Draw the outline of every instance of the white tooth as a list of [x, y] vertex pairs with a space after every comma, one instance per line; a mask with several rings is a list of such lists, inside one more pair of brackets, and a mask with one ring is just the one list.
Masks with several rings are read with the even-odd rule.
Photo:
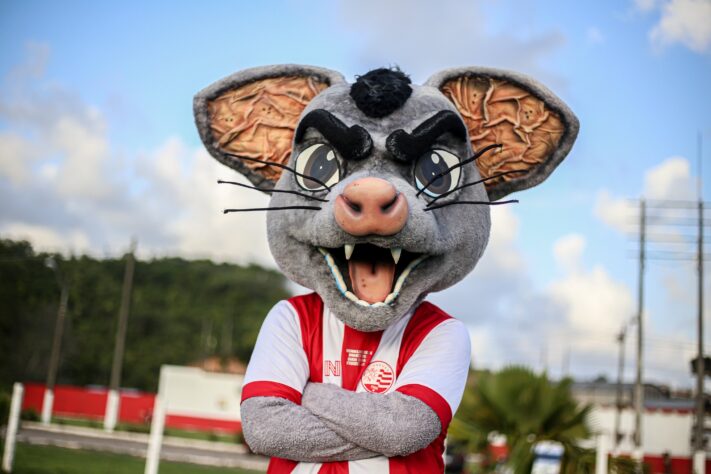
[[345, 244], [344, 247], [345, 252], [345, 256], [346, 260], [350, 260], [351, 257], [353, 253], [355, 246], [355, 244]]
[[402, 250], [402, 248], [391, 248], [391, 254], [393, 259], [396, 265], [398, 263], [401, 256]]

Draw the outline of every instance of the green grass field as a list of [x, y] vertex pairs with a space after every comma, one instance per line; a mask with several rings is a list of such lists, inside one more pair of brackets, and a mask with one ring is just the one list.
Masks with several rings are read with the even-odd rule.
[[[140, 474], [144, 472], [145, 459], [122, 455], [96, 452], [92, 451], [67, 449], [48, 446], [40, 446], [18, 443], [16, 450], [13, 474]], [[180, 463], [161, 461], [160, 466], [160, 474], [255, 474], [259, 471], [255, 471], [233, 468], [219, 468]]]

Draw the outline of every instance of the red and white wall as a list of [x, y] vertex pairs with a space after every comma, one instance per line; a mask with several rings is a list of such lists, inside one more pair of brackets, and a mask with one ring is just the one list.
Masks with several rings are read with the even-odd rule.
[[[96, 420], [103, 420], [108, 396], [108, 389], [104, 388], [81, 387], [65, 385], [56, 385], [54, 392], [53, 416], [78, 418]], [[121, 390], [120, 398], [119, 422], [138, 424], [149, 424], [152, 415], [155, 398], [155, 394], [131, 390]], [[166, 427], [170, 428], [231, 434], [241, 432], [241, 423], [235, 419], [225, 420], [192, 416], [176, 415], [168, 415], [166, 419]], [[44, 384], [30, 382], [25, 384], [25, 392], [22, 409], [27, 410], [31, 409], [38, 413], [41, 412], [44, 394]], [[238, 412], [234, 417], [239, 418]]]
[[[644, 413], [642, 429], [642, 441], [645, 462], [650, 466], [652, 474], [664, 472], [663, 455], [667, 452], [671, 459], [672, 474], [690, 474], [692, 464], [692, 455], [690, 441], [694, 419], [694, 411], [684, 408], [665, 408], [653, 409], [647, 408]], [[594, 431], [606, 433], [613, 439], [615, 430], [615, 414], [616, 410], [614, 406], [595, 405], [591, 418], [592, 425]], [[633, 409], [622, 409], [620, 420], [620, 430], [623, 436], [616, 453], [620, 455], [631, 455], [634, 450], [633, 438], [635, 413]], [[711, 473], [711, 461], [707, 459], [706, 471]]]

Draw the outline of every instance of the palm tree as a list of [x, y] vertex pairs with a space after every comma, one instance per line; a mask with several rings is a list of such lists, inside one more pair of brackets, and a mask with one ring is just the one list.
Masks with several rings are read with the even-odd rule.
[[576, 444], [592, 435], [587, 419], [593, 406], [578, 404], [570, 392], [572, 380], [566, 378], [557, 383], [549, 381], [545, 374], [536, 374], [528, 368], [513, 366], [496, 373], [480, 373], [475, 377], [471, 377], [460, 407], [450, 429], [452, 440], [467, 446], [470, 452], [486, 452], [490, 433], [505, 434], [509, 451], [508, 464], [516, 474], [522, 474], [530, 472], [534, 459], [532, 447], [537, 443], [545, 440], [560, 442], [564, 448], [563, 464], [574, 464], [576, 455], [581, 452]]

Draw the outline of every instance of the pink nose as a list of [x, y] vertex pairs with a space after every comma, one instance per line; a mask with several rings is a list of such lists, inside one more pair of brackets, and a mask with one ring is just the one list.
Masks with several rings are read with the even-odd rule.
[[404, 196], [398, 193], [392, 184], [380, 178], [367, 177], [359, 179], [351, 183], [346, 187], [341, 195], [337, 196], [334, 206], [334, 217], [339, 226], [345, 231], [354, 236], [362, 236], [372, 234], [385, 236], [397, 234], [406, 224], [408, 217], [408, 205]]

